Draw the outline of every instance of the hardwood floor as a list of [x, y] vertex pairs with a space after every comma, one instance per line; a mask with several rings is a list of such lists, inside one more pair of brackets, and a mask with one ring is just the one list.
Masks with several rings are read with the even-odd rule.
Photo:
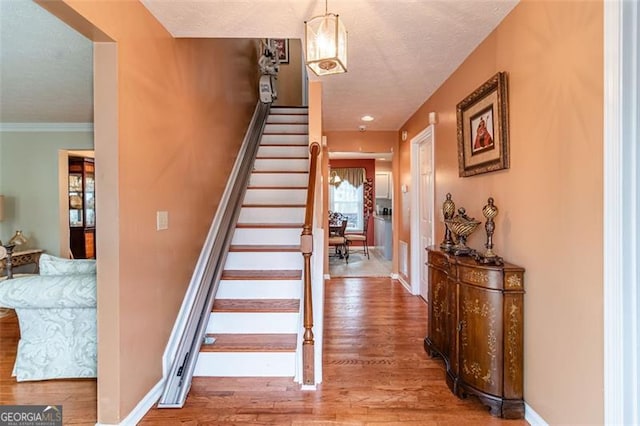
[[[527, 425], [524, 420], [503, 420], [492, 417], [476, 399], [460, 400], [451, 393], [445, 384], [443, 362], [427, 358], [422, 344], [426, 331], [427, 307], [421, 299], [408, 293], [399, 282], [384, 278], [347, 278], [330, 280], [326, 283], [324, 380], [317, 391], [303, 391], [289, 379], [274, 378], [222, 379], [195, 378], [184, 409], [152, 409], [142, 420], [141, 425], [269, 424], [286, 425], [322, 424], [347, 425], [380, 424], [425, 425]], [[96, 424], [96, 381], [76, 380], [18, 383], [10, 377], [18, 335], [17, 321], [14, 316], [0, 321], [0, 404], [63, 404], [64, 424]]]
[[142, 425], [242, 424], [246, 423], [288, 425], [319, 424], [357, 425], [366, 424], [441, 425], [492, 425], [496, 424], [527, 425], [525, 421], [495, 419], [476, 399], [460, 400], [451, 393], [445, 383], [442, 361], [429, 359], [423, 349], [423, 340], [426, 334], [427, 306], [420, 298], [411, 295], [396, 281], [385, 278], [347, 278], [328, 281], [326, 286], [324, 379], [317, 391], [302, 391], [292, 380], [279, 378], [219, 379], [195, 378], [185, 408], [179, 410], [153, 409], [143, 418]]

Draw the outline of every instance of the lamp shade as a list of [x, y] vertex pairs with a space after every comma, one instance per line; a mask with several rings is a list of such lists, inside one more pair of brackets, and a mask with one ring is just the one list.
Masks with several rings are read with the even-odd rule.
[[347, 71], [347, 32], [342, 22], [336, 14], [328, 13], [321, 16], [316, 16], [305, 22], [305, 35], [306, 63], [316, 75], [320, 76], [332, 74], [343, 73]]

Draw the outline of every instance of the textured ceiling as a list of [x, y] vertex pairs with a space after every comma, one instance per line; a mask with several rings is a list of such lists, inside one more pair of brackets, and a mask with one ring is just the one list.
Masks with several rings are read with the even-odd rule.
[[30, 0], [0, 0], [0, 123], [89, 123], [93, 121], [93, 96], [92, 43], [45, 10]]
[[[328, 4], [329, 11], [340, 15], [349, 33], [348, 73], [323, 77], [325, 130], [358, 130], [361, 116], [368, 114], [377, 118], [366, 126], [370, 130], [397, 130], [408, 118], [445, 80], [516, 4], [518, 0], [331, 0]], [[44, 122], [91, 122], [93, 118], [92, 105], [92, 48], [90, 42], [30, 0], [0, 0], [0, 123]], [[141, 0], [151, 13], [176, 37], [246, 37], [303, 38], [303, 21], [324, 12], [324, 1], [315, 0]]]
[[[326, 130], [357, 130], [362, 115], [369, 114], [375, 117], [375, 121], [367, 124], [368, 130], [397, 130], [408, 118], [446, 79], [517, 3], [516, 0], [329, 0], [328, 10], [339, 15], [348, 30], [348, 73], [323, 77], [324, 126]], [[303, 38], [304, 20], [324, 13], [325, 1], [315, 0], [141, 0], [171, 34], [177, 37], [248, 37]]]

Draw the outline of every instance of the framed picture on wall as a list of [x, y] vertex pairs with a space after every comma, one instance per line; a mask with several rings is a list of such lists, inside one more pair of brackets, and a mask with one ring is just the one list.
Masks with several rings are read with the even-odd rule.
[[457, 127], [459, 174], [460, 178], [509, 168], [509, 140], [507, 78], [506, 72], [499, 72], [473, 92], [457, 105]]
[[281, 64], [289, 64], [289, 39], [268, 39], [269, 45], [275, 45], [279, 60]]

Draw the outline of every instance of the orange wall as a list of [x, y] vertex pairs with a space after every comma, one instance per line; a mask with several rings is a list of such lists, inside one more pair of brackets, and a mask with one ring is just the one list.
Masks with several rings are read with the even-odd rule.
[[[510, 261], [525, 267], [525, 401], [550, 424], [601, 424], [603, 420], [603, 369], [602, 222], [603, 170], [602, 166], [603, 132], [603, 2], [536, 1], [521, 2], [493, 32], [403, 126], [409, 133], [409, 140], [428, 125], [428, 112], [435, 111], [440, 115], [435, 129], [436, 209], [440, 209], [448, 191], [458, 207], [464, 206], [470, 215], [483, 220], [481, 209], [491, 195], [500, 211], [496, 219], [495, 251]], [[456, 104], [498, 71], [508, 72], [511, 162], [511, 169], [465, 178], [458, 177], [456, 126]], [[410, 185], [409, 141], [401, 143], [401, 183]], [[481, 228], [468, 240], [471, 247], [481, 250], [486, 235]], [[409, 241], [409, 224], [403, 215], [400, 219], [401, 239]], [[437, 212], [436, 241], [442, 240], [443, 228]]]
[[397, 132], [393, 131], [367, 131], [363, 132], [357, 131], [327, 131], [325, 134], [327, 138], [327, 144], [329, 152], [343, 152], [386, 153], [392, 152], [397, 138]]
[[[87, 27], [87, 21], [117, 42], [117, 117], [113, 143], [117, 145], [117, 155], [101, 157], [100, 139], [96, 128], [96, 164], [113, 174], [96, 183], [99, 192], [101, 183], [105, 191], [98, 207], [98, 269], [118, 271], [108, 283], [99, 278], [99, 341], [98, 422], [116, 423], [123, 419], [162, 376], [161, 358], [196, 261], [257, 100], [257, 43], [251, 40], [173, 39], [138, 0], [91, 2], [81, 0], [63, 0], [47, 5], [72, 26]], [[160, 210], [169, 211], [169, 230], [156, 231], [156, 213]], [[115, 211], [118, 217], [100, 216], [101, 211]], [[114, 173], [117, 177], [113, 186], [106, 185]], [[117, 189], [106, 197], [112, 187]]]
[[272, 104], [279, 106], [298, 106], [302, 105], [302, 48], [300, 39], [289, 39], [289, 64], [280, 64], [280, 69], [278, 74], [277, 83], [278, 99]]

